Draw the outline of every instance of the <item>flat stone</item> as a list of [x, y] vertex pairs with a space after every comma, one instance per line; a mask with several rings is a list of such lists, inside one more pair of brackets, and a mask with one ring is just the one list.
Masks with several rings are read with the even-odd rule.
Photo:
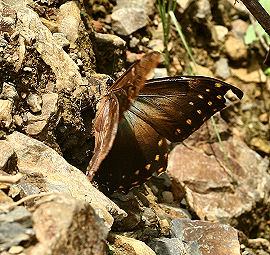
[[147, 16], [144, 10], [145, 9], [137, 8], [122, 8], [113, 12], [111, 16], [112, 20], [112, 29], [117, 33], [120, 35], [129, 35], [141, 28], [143, 28], [147, 23]]
[[[238, 240], [238, 231], [232, 227], [224, 224], [196, 220], [182, 219], [176, 219], [171, 222], [171, 236], [175, 238], [179, 238], [186, 246], [190, 246], [190, 249], [197, 247], [197, 254], [208, 255], [240, 255], [240, 244]], [[195, 252], [190, 254], [196, 254]]]
[[[45, 192], [63, 192], [77, 199], [82, 200], [87, 202], [94, 208], [96, 213], [105, 221], [108, 227], [111, 227], [114, 220], [109, 212], [111, 212], [115, 218], [119, 220], [126, 216], [126, 213], [117, 206], [102, 193], [93, 187], [86, 176], [78, 169], [67, 163], [65, 159], [61, 157], [58, 153], [38, 140], [29, 137], [19, 132], [15, 132], [7, 136], [7, 141], [14, 150], [18, 158], [17, 163], [18, 171], [27, 175], [23, 182], [28, 183]], [[30, 195], [25, 188], [25, 196]], [[31, 188], [28, 192], [31, 192], [35, 189]], [[36, 176], [34, 178], [30, 176]]]
[[40, 199], [34, 207], [35, 209], [33, 213], [33, 227], [35, 231], [38, 242], [34, 247], [30, 247], [27, 251], [27, 254], [31, 255], [60, 254], [72, 254], [76, 255], [87, 254], [94, 254], [101, 255], [105, 254], [105, 242], [108, 232], [108, 230], [100, 218], [95, 213], [89, 203], [75, 199], [67, 195], [61, 194], [54, 194]]
[[236, 69], [234, 68], [230, 68], [232, 76], [234, 76], [247, 83], [255, 82], [256, 83], [265, 83], [267, 79], [266, 76], [263, 71], [259, 68], [252, 71], [249, 71], [249, 70], [245, 68], [240, 68]]
[[21, 207], [16, 207], [10, 211], [6, 213], [2, 211], [0, 213], [0, 251], [3, 251], [20, 244], [22, 242], [26, 243], [24, 244], [30, 243], [34, 236], [34, 231], [32, 228], [32, 219], [31, 214], [25, 207], [19, 206]]
[[[204, 154], [201, 150], [190, 147], [188, 148], [182, 145], [176, 146], [171, 153], [167, 169], [170, 175], [178, 181], [185, 190], [188, 204], [196, 213], [200, 219], [207, 219], [215, 221], [221, 221], [229, 224], [232, 218], [241, 217], [241, 215], [250, 211], [257, 202], [262, 201], [267, 201], [270, 189], [270, 176], [267, 172], [269, 161], [250, 149], [241, 141], [235, 138], [231, 138], [227, 141], [223, 141], [224, 146], [229, 158], [233, 173], [228, 169], [223, 154], [218, 143], [212, 144], [212, 150], [215, 151], [215, 157]], [[238, 185], [231, 186], [235, 179]], [[211, 155], [211, 148], [206, 152]]]
[[196, 66], [198, 67], [196, 68], [193, 62], [190, 62], [190, 66], [192, 67], [193, 71], [199, 75], [212, 77], [214, 76], [212, 71], [208, 68], [197, 64]]

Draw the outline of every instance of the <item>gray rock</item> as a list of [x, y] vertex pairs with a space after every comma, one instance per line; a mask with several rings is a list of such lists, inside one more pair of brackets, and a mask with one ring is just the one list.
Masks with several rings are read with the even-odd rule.
[[221, 79], [225, 80], [230, 77], [231, 74], [230, 71], [228, 63], [228, 60], [225, 58], [221, 58], [216, 62], [215, 66], [216, 65], [215, 75], [218, 77], [223, 78]]
[[42, 107], [42, 99], [39, 95], [35, 94], [29, 94], [27, 97], [27, 103], [30, 108], [30, 109], [33, 113], [37, 113], [41, 111]]
[[150, 15], [154, 14], [155, 10], [156, 10], [155, 5], [155, 0], [128, 0], [130, 1], [122, 0], [117, 0], [117, 4], [114, 8], [114, 10], [115, 10], [123, 8], [131, 8], [129, 7], [135, 8], [139, 8], [145, 10], [145, 12], [148, 14], [146, 15]]
[[[41, 111], [41, 113], [37, 115], [31, 114], [33, 113], [27, 112], [24, 116], [24, 121], [26, 121], [26, 133], [30, 135], [36, 135], [42, 132], [45, 127], [48, 123], [50, 119], [51, 118], [56, 115], [58, 111], [58, 107], [57, 103], [58, 99], [58, 94], [56, 93], [49, 93], [47, 94], [43, 94], [41, 99], [38, 95], [34, 94], [30, 94], [27, 99], [27, 103], [29, 104], [31, 110], [36, 113]], [[42, 108], [41, 106], [42, 103]]]
[[6, 213], [2, 211], [0, 213], [0, 251], [6, 250], [13, 246], [18, 245], [22, 242], [29, 243], [33, 238], [35, 234], [34, 230], [32, 228], [32, 219], [31, 214], [26, 208], [22, 207], [16, 207], [10, 211]]
[[154, 69], [153, 70], [154, 74], [154, 78], [160, 78], [167, 77], [168, 75], [167, 69], [165, 68], [156, 68]]
[[231, 31], [234, 37], [237, 38], [238, 38], [244, 41], [244, 39], [246, 32], [247, 29], [249, 24], [246, 22], [240, 19], [239, 19], [232, 21], [232, 29]]
[[147, 16], [145, 10], [140, 8], [122, 8], [113, 12], [111, 16], [112, 20], [112, 29], [117, 33], [120, 35], [129, 35], [141, 28], [143, 28], [147, 23]]
[[172, 192], [168, 191], [163, 191], [162, 194], [162, 198], [164, 203], [168, 203], [168, 204], [173, 202], [174, 200], [174, 198]]
[[27, 254], [31, 255], [40, 254], [38, 255], [53, 254], [72, 254], [76, 255], [83, 254], [94, 254], [101, 255], [105, 254], [105, 242], [108, 232], [108, 230], [100, 218], [95, 213], [91, 206], [86, 202], [77, 200], [69, 196], [62, 194], [57, 194], [41, 198], [34, 207], [33, 218], [33, 227], [36, 232], [38, 243], [33, 247], [27, 248]]
[[[155, 239], [148, 244], [154, 252], [158, 255], [184, 255], [182, 254], [189, 255], [201, 255], [201, 253], [187, 253], [184, 243], [182, 242], [177, 238], [158, 238], [160, 239]], [[195, 252], [194, 249], [193, 252]]]
[[[60, 188], [61, 192], [69, 194], [73, 197], [87, 202], [94, 208], [96, 213], [105, 221], [108, 227], [110, 227], [114, 220], [110, 213], [112, 213], [115, 219], [119, 220], [126, 216], [126, 213], [117, 206], [103, 194], [93, 187], [86, 176], [79, 170], [69, 164], [55, 151], [41, 142], [27, 136], [18, 132], [15, 132], [8, 136], [7, 137], [7, 141], [14, 150], [18, 158], [17, 165], [19, 172], [26, 174], [25, 183], [29, 183], [35, 186], [45, 192], [54, 192]], [[27, 193], [24, 195], [29, 195], [35, 190], [33, 187], [29, 189], [31, 193]], [[26, 188], [23, 192], [27, 192]]]
[[226, 254], [235, 255], [240, 255], [240, 244], [238, 240], [238, 234], [237, 230], [230, 226], [223, 224], [204, 221], [184, 219], [176, 219], [171, 222], [171, 236], [178, 239], [185, 244], [188, 254], [217, 255], [228, 255]]

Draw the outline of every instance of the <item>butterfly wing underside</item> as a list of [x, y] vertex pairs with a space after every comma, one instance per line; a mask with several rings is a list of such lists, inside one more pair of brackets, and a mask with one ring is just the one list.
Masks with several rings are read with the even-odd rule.
[[132, 102], [136, 98], [143, 87], [148, 74], [158, 65], [161, 55], [157, 52], [153, 52], [146, 55], [139, 61], [134, 64], [114, 83], [107, 90], [107, 94], [101, 98], [94, 123], [95, 141], [95, 147], [94, 154], [87, 168], [87, 174], [90, 180], [92, 180], [96, 171], [98, 170], [101, 163], [110, 151], [117, 133], [119, 121], [123, 116], [124, 112], [131, 106]]

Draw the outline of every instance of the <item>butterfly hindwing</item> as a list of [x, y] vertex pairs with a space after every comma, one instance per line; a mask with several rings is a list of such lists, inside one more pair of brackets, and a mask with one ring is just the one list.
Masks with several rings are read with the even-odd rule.
[[167, 166], [167, 145], [166, 140], [159, 135], [153, 128], [128, 110], [124, 115], [124, 119], [120, 122], [117, 135], [111, 150], [101, 164], [99, 169], [94, 178], [94, 180], [101, 184], [104, 184], [109, 191], [113, 191], [117, 189], [122, 189], [127, 191], [131, 187], [141, 184], [146, 181], [149, 180], [154, 172], [158, 172], [159, 173], [164, 172]]

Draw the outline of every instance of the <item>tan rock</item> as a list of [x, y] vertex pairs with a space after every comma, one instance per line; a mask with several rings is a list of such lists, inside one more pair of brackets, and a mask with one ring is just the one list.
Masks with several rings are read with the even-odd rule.
[[238, 61], [244, 59], [246, 59], [248, 55], [247, 47], [243, 41], [243, 40], [230, 36], [226, 41], [225, 44], [225, 48], [228, 55], [233, 61]]
[[109, 241], [113, 244], [114, 248], [114, 254], [117, 255], [143, 255], [155, 255], [156, 253], [149, 247], [144, 243], [141, 241], [131, 238], [119, 235], [111, 234], [109, 237]]
[[12, 122], [12, 113], [11, 115], [13, 108], [13, 103], [9, 100], [4, 100], [0, 99], [0, 126], [7, 128], [10, 127], [10, 126]]
[[243, 68], [239, 68], [237, 69], [231, 68], [231, 72], [232, 76], [234, 76], [245, 82], [265, 83], [266, 81], [266, 76], [260, 68], [252, 71], [247, 70], [249, 69]]
[[77, 200], [67, 195], [60, 194], [56, 194], [42, 198], [38, 201], [34, 208], [33, 217], [33, 227], [35, 231], [38, 242], [34, 247], [30, 247], [25, 253], [28, 255], [58, 254], [89, 255], [101, 255], [105, 254], [105, 242], [108, 231], [104, 224], [88, 203]]

